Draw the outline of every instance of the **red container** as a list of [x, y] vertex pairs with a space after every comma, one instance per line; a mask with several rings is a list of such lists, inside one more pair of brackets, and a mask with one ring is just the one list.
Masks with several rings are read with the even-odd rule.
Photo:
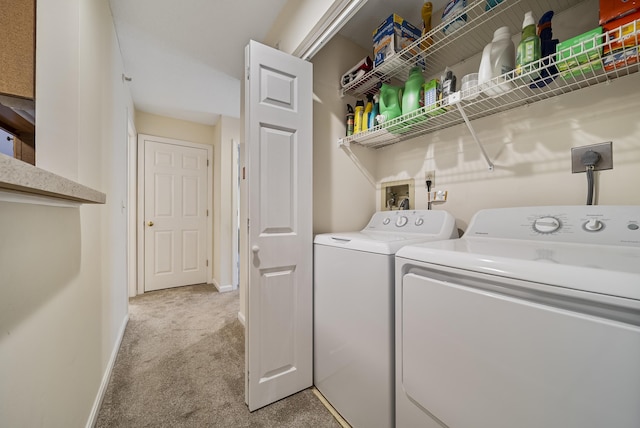
[[640, 0], [599, 0], [600, 10], [600, 17], [599, 24], [602, 25], [610, 21], [621, 17], [633, 12], [640, 10]]

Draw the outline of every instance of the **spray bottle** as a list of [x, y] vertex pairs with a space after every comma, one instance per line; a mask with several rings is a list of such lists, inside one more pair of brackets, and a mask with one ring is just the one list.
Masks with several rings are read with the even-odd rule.
[[354, 112], [353, 107], [349, 104], [347, 104], [346, 126], [346, 136], [350, 136], [353, 135], [354, 131]]
[[379, 113], [379, 94], [377, 93], [373, 95], [374, 104], [370, 115], [369, 114], [369, 119], [368, 128], [370, 129], [378, 125], [377, 117]]
[[[431, 24], [431, 18], [432, 14], [433, 6], [431, 2], [425, 2], [422, 7], [421, 12], [421, 16], [423, 21], [423, 25], [422, 34], [423, 37], [430, 32], [432, 27]], [[430, 36], [422, 42], [421, 47], [425, 51], [433, 44], [433, 40]]]
[[363, 116], [364, 104], [363, 100], [358, 100], [356, 103], [355, 111], [354, 126], [354, 134], [359, 134], [362, 130], [362, 126]]
[[523, 23], [521, 40], [517, 48], [516, 61], [516, 75], [525, 75], [524, 78], [527, 82], [537, 79], [539, 76], [539, 72], [533, 72], [535, 65], [531, 64], [541, 59], [541, 45], [540, 38], [536, 33], [536, 27], [534, 18], [532, 12], [530, 11], [525, 14]]

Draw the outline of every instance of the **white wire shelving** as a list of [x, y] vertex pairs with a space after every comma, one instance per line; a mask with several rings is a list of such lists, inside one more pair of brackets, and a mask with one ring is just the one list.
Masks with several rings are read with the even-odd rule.
[[[626, 36], [623, 48], [616, 51], [624, 59], [617, 63], [615, 68], [605, 70], [602, 53], [615, 48], [605, 34], [597, 36], [591, 45], [584, 41], [581, 51], [565, 52], [561, 61], [555, 55], [536, 61], [529, 72], [518, 76], [513, 72], [494, 78], [484, 86], [454, 93], [442, 103], [429, 105], [357, 134], [339, 139], [339, 146], [347, 147], [352, 143], [373, 148], [378, 148], [454, 126], [465, 122], [492, 170], [493, 165], [485, 153], [471, 125], [470, 121], [599, 84], [640, 71], [640, 65], [638, 61], [639, 27], [631, 34]], [[522, 17], [526, 11], [533, 10], [535, 16], [541, 16], [546, 10], [553, 10], [558, 13], [578, 4], [583, 0], [504, 0], [492, 9], [485, 11], [486, 0], [477, 0], [470, 3], [462, 13], [467, 14], [467, 23], [452, 35], [445, 36], [441, 29], [447, 23], [442, 23], [427, 34], [361, 78], [344, 88], [344, 94], [360, 96], [377, 91], [379, 83], [395, 78], [404, 81], [410, 70], [420, 58], [425, 61], [427, 70], [435, 72], [457, 63], [481, 51], [491, 40], [495, 29], [501, 26], [509, 26], [513, 34], [520, 31]], [[598, 52], [598, 59], [565, 72], [556, 70], [558, 63], [575, 58], [590, 52]], [[532, 84], [532, 76], [536, 76], [543, 70], [547, 70], [546, 84], [542, 87]], [[494, 98], [485, 95], [497, 86], [504, 92]], [[433, 40], [424, 53], [412, 53], [424, 46], [427, 39]]]

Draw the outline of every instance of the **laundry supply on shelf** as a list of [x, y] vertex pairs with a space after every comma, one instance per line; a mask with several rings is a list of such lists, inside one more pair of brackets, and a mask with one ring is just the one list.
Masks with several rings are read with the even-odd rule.
[[535, 70], [541, 57], [541, 46], [540, 37], [537, 35], [535, 22], [532, 11], [528, 11], [525, 15], [522, 27], [522, 36], [517, 48], [516, 57], [516, 75], [521, 76], [525, 81], [529, 82], [539, 77], [539, 72]]
[[444, 8], [442, 16], [442, 22], [452, 21], [443, 26], [443, 32], [448, 36], [466, 24], [467, 18], [467, 14], [462, 13], [467, 4], [466, 0], [450, 0]]
[[478, 83], [484, 93], [491, 97], [496, 97], [510, 90], [514, 87], [511, 81], [512, 76], [510, 72], [514, 71], [515, 65], [515, 47], [511, 39], [510, 31], [508, 27], [499, 27], [494, 33], [492, 41], [484, 48], [478, 73]]

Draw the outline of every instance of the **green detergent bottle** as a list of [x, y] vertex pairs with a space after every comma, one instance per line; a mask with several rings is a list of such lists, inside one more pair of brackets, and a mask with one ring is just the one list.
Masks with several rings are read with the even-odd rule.
[[378, 122], [383, 124], [402, 115], [402, 104], [403, 88], [384, 83], [383, 83], [380, 89], [380, 98], [379, 105], [380, 113], [378, 117]]
[[411, 69], [408, 80], [405, 83], [404, 92], [402, 98], [402, 114], [405, 115], [424, 106], [424, 91], [423, 87], [425, 80], [419, 67], [415, 67]]

